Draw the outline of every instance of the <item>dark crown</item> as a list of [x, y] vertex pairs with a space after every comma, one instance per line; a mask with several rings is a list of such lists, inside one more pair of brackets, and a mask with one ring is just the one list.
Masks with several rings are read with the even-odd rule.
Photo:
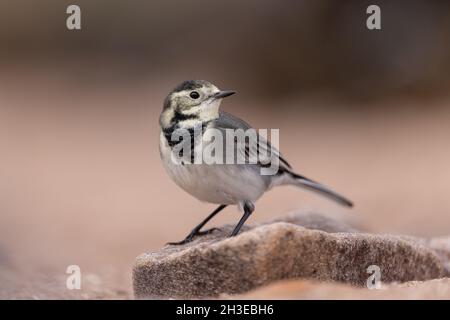
[[172, 92], [178, 92], [186, 90], [194, 90], [202, 87], [209, 84], [209, 82], [204, 80], [189, 80], [181, 83], [174, 88]]

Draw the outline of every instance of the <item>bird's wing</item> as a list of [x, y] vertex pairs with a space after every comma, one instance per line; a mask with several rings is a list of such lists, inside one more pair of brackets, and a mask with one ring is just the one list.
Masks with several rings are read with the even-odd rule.
[[[287, 161], [283, 158], [278, 150], [270, 144], [270, 142], [255, 131], [256, 135], [248, 135], [248, 138], [243, 141], [235, 141], [235, 150], [247, 159], [252, 159], [254, 156], [259, 166], [270, 166], [275, 159], [279, 159], [279, 166], [282, 171], [285, 168], [290, 169], [291, 167]], [[252, 128], [250, 125], [241, 119], [225, 112], [221, 111], [220, 113], [220, 117], [214, 121], [213, 127], [224, 131], [227, 129], [241, 129], [245, 131]]]
[[[317, 192], [334, 200], [343, 205], [351, 207], [353, 205], [351, 201], [340, 195], [327, 187], [292, 171], [291, 166], [282, 157], [277, 149], [270, 145], [268, 141], [259, 135], [258, 135], [253, 144], [247, 141], [243, 142], [237, 142], [234, 147], [237, 152], [244, 152], [247, 160], [249, 156], [257, 154], [260, 161], [256, 164], [261, 167], [270, 166], [272, 162], [275, 158], [278, 158], [278, 174], [285, 174], [292, 179], [291, 183], [310, 190]], [[251, 126], [242, 120], [228, 113], [222, 112], [221, 111], [219, 119], [215, 120], [214, 127], [223, 131], [222, 132], [223, 136], [225, 136], [224, 130], [228, 129], [241, 129], [246, 130], [251, 128]], [[257, 147], [251, 147], [252, 145]]]

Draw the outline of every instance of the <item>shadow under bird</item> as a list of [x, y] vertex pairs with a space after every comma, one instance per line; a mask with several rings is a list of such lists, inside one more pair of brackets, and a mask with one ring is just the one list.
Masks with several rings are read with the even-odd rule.
[[[220, 205], [209, 216], [191, 231], [184, 240], [168, 244], [184, 244], [192, 241], [195, 236], [211, 232], [215, 228], [205, 231], [200, 231], [205, 224], [228, 205], [236, 205], [245, 212], [230, 235], [236, 236], [245, 222], [255, 209], [254, 203], [267, 191], [275, 186], [284, 185], [293, 185], [314, 191], [348, 207], [352, 207], [352, 202], [330, 189], [314, 181], [294, 172], [292, 168], [276, 149], [260, 136], [253, 142], [257, 149], [270, 149], [268, 154], [264, 160], [250, 163], [197, 163], [192, 160], [202, 152], [202, 145], [212, 142], [207, 136], [208, 129], [220, 130], [225, 138], [227, 130], [247, 130], [251, 128], [246, 122], [228, 113], [219, 110], [222, 99], [236, 93], [232, 91], [222, 91], [210, 82], [203, 80], [190, 80], [180, 84], [165, 98], [163, 110], [160, 116], [160, 153], [162, 161], [167, 172], [177, 185], [193, 196], [202, 201]], [[178, 143], [188, 143], [192, 152], [179, 155], [183, 161], [179, 162], [174, 161], [173, 155], [174, 149]], [[233, 151], [245, 153], [248, 157], [250, 145], [248, 140], [243, 141], [234, 139], [225, 143], [234, 143]], [[271, 165], [271, 161], [277, 161], [278, 171], [272, 175], [261, 175], [261, 169]], [[189, 134], [189, 139], [182, 141], [173, 138], [175, 133], [181, 130]]]

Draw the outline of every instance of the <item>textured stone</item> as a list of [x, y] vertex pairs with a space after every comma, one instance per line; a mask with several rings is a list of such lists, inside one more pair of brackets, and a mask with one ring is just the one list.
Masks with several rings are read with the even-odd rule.
[[251, 291], [240, 295], [221, 295], [220, 298], [225, 299], [249, 299], [253, 300], [262, 299], [330, 299], [395, 299], [409, 300], [416, 299], [450, 299], [450, 278], [443, 278], [425, 281], [413, 281], [399, 284], [397, 283], [382, 285], [380, 289], [373, 290], [369, 290], [365, 288], [359, 288], [337, 283], [325, 283], [316, 281], [304, 280], [286, 280], [277, 282]]
[[[198, 237], [191, 243], [181, 246], [166, 246], [159, 251], [143, 254], [137, 258], [133, 272], [133, 284], [135, 296], [139, 298], [166, 297], [182, 297], [186, 298], [216, 296], [222, 293], [235, 294], [244, 292], [277, 280], [293, 278], [300, 278], [342, 282], [359, 286], [365, 285], [368, 277], [367, 266], [376, 265], [380, 267], [382, 279], [384, 283], [432, 279], [445, 276], [443, 259], [420, 241], [414, 242], [414, 238], [351, 232], [353, 228], [318, 215], [306, 214], [291, 214], [284, 218], [286, 222], [274, 222], [246, 228], [235, 238], [226, 238], [234, 226], [225, 226], [209, 235]], [[299, 225], [300, 223], [313, 229], [307, 229]], [[325, 228], [328, 232], [320, 231]]]
[[450, 237], [437, 237], [439, 238], [434, 238], [427, 240], [425, 240], [426, 245], [437, 253], [440, 258], [444, 268], [445, 275], [450, 278]]
[[319, 230], [331, 233], [342, 232], [354, 233], [359, 232], [364, 229], [360, 226], [354, 226], [354, 220], [351, 224], [345, 216], [331, 215], [306, 211], [304, 212], [294, 211], [291, 212], [286, 214], [273, 220], [263, 223], [262, 225], [270, 224], [276, 222], [285, 222], [290, 223], [301, 226], [307, 229]]

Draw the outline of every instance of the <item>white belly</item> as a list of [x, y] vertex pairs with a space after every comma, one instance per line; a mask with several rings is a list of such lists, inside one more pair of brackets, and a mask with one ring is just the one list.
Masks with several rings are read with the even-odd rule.
[[219, 204], [238, 204], [247, 201], [255, 202], [268, 188], [268, 184], [263, 177], [256, 173], [253, 168], [240, 165], [214, 164], [210, 165], [206, 164], [179, 164], [172, 161], [171, 152], [163, 135], [161, 135], [160, 148], [162, 160], [166, 170], [171, 178], [175, 181], [177, 185], [193, 196], [202, 201]]

